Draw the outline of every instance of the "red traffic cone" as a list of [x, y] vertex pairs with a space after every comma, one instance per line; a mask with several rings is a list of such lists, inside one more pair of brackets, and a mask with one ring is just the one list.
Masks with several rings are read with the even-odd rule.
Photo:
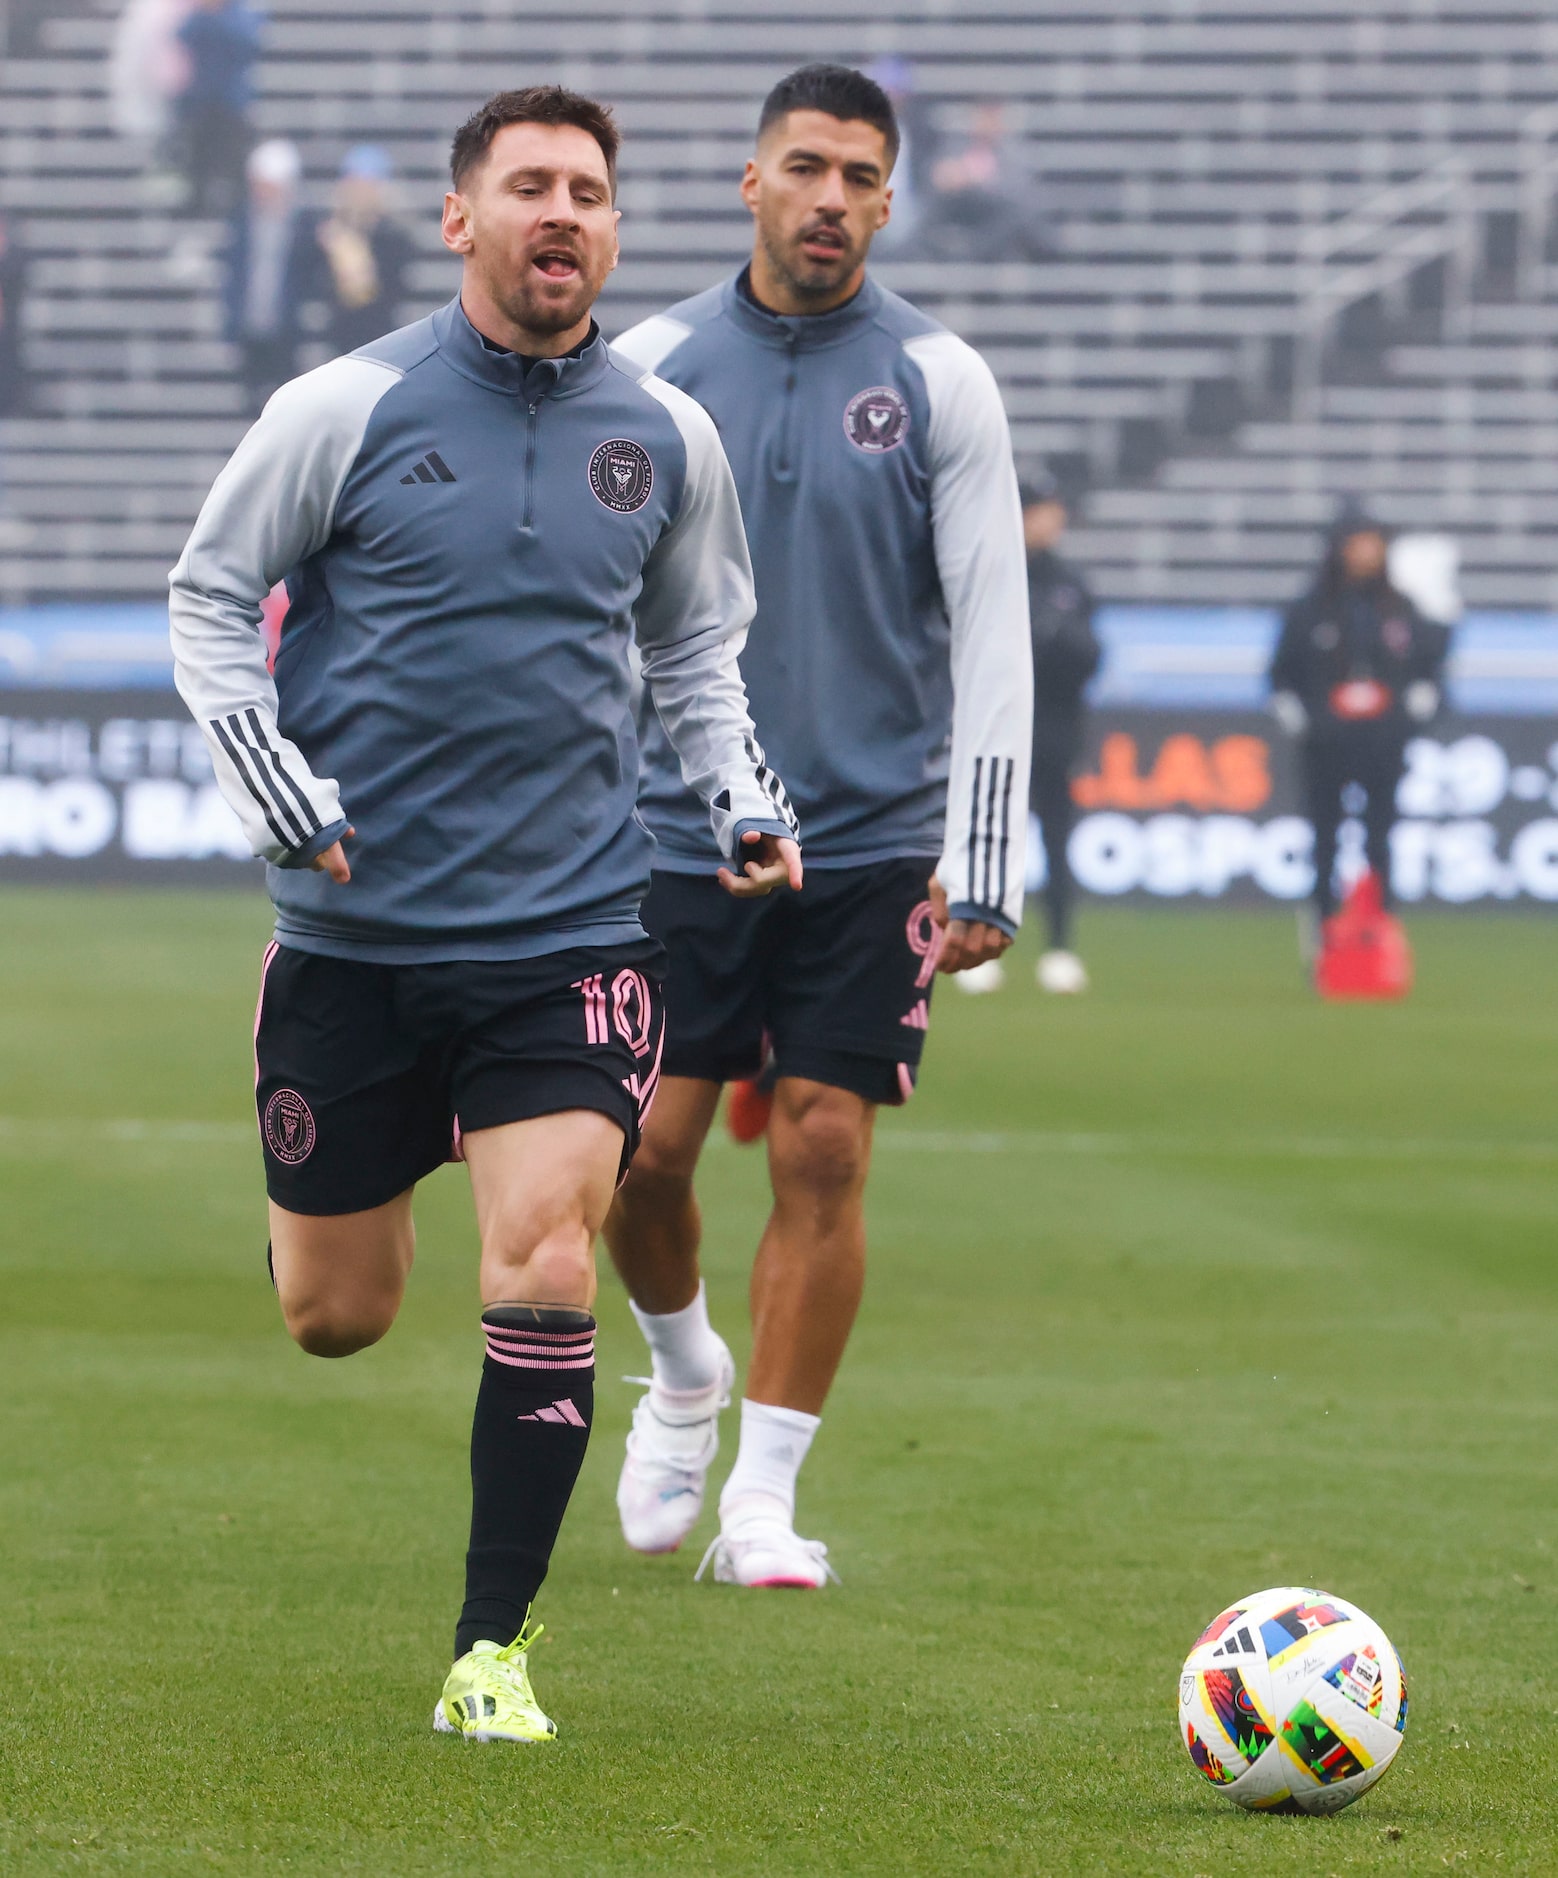
[[1384, 909], [1380, 881], [1370, 869], [1354, 884], [1340, 911], [1323, 923], [1320, 953], [1315, 972], [1316, 989], [1322, 997], [1333, 1000], [1380, 1000], [1400, 998], [1410, 990], [1413, 977], [1413, 960], [1407, 937], [1399, 921]]

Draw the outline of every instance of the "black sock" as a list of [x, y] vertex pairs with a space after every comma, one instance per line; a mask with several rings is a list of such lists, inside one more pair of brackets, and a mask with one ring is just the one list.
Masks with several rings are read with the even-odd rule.
[[585, 1454], [593, 1408], [595, 1319], [586, 1311], [564, 1307], [495, 1304], [482, 1312], [487, 1344], [472, 1430], [471, 1458], [473, 1501], [465, 1601], [456, 1635], [457, 1658], [483, 1638], [506, 1646], [518, 1635], [545, 1574]]

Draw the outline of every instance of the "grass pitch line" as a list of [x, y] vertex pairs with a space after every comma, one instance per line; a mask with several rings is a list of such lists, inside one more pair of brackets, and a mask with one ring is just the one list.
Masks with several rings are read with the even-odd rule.
[[68, 1145], [73, 1142], [220, 1145], [253, 1141], [258, 1137], [256, 1123], [139, 1118], [24, 1118], [0, 1116], [0, 1148], [14, 1143], [18, 1147]]
[[[1415, 1137], [1230, 1136], [1140, 1132], [921, 1130], [888, 1126], [875, 1136], [877, 1147], [898, 1152], [994, 1155], [1124, 1156], [1410, 1162], [1424, 1160], [1455, 1160], [1474, 1163], [1545, 1165], [1558, 1164], [1558, 1143]], [[205, 1146], [250, 1144], [256, 1137], [256, 1124], [246, 1121], [206, 1121], [154, 1118], [29, 1118], [0, 1116], [0, 1148], [59, 1147], [78, 1142]], [[709, 1136], [710, 1147], [735, 1147], [720, 1131]]]
[[1461, 1161], [1543, 1165], [1558, 1162], [1558, 1142], [1496, 1142], [1461, 1139], [1404, 1137], [1397, 1139], [1268, 1135], [1251, 1136], [1045, 1131], [926, 1131], [889, 1127], [875, 1135], [877, 1147], [923, 1153], [1018, 1154], [1263, 1158], [1405, 1161], [1455, 1159]]

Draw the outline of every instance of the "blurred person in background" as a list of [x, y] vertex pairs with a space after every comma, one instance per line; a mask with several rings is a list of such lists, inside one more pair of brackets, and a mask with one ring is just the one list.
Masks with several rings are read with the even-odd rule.
[[110, 55], [109, 93], [112, 123], [117, 134], [141, 145], [147, 158], [158, 163], [166, 152], [173, 123], [173, 104], [191, 80], [190, 57], [178, 35], [193, 6], [193, 0], [129, 0], [118, 18]]
[[319, 257], [312, 220], [300, 204], [301, 160], [296, 146], [281, 138], [259, 144], [247, 158], [247, 198], [231, 225], [225, 268], [226, 335], [240, 348], [246, 413], [256, 416], [275, 390], [297, 374], [303, 302], [318, 289]]
[[918, 89], [914, 70], [905, 59], [888, 55], [869, 67], [866, 74], [885, 91], [893, 107], [900, 135], [899, 154], [893, 170], [893, 198], [891, 219], [877, 235], [875, 245], [884, 258], [911, 258], [918, 243], [932, 189], [931, 178], [939, 148], [929, 100]]
[[1363, 817], [1366, 856], [1387, 908], [1391, 901], [1390, 837], [1407, 741], [1414, 731], [1431, 721], [1439, 709], [1449, 630], [1428, 620], [1389, 580], [1387, 530], [1356, 498], [1341, 502], [1320, 570], [1310, 589], [1286, 612], [1269, 671], [1273, 713], [1281, 727], [1299, 743], [1308, 812], [1314, 828], [1315, 906], [1322, 921], [1337, 911], [1335, 865], [1348, 785], [1360, 786], [1367, 796]]
[[[1037, 963], [1036, 980], [1043, 991], [1075, 996], [1088, 988], [1087, 972], [1070, 945], [1075, 887], [1067, 849], [1074, 817], [1071, 778], [1081, 753], [1085, 712], [1084, 690], [1100, 664], [1101, 649], [1093, 628], [1094, 600], [1085, 580], [1056, 550], [1070, 518], [1061, 485], [1046, 469], [1026, 475], [1021, 486], [1034, 672], [1034, 718], [1030, 805], [1040, 824], [1046, 867], [1043, 895], [1049, 944]], [[996, 959], [954, 980], [966, 992], [998, 991], [1004, 983], [1004, 965]]]
[[234, 214], [243, 195], [245, 165], [252, 139], [248, 115], [253, 93], [253, 69], [261, 54], [262, 16], [240, 0], [197, 0], [176, 34], [188, 60], [188, 78], [176, 102], [178, 157], [189, 191], [187, 206], [193, 214]]
[[330, 309], [326, 337], [333, 355], [349, 353], [395, 327], [398, 306], [404, 296], [406, 271], [417, 250], [409, 233], [390, 213], [393, 169], [386, 151], [366, 143], [350, 149], [343, 162], [331, 215], [317, 226], [317, 245], [324, 258], [323, 295]]
[[1035, 182], [1006, 127], [1004, 106], [991, 102], [976, 108], [964, 144], [935, 161], [930, 170], [931, 196], [925, 207], [923, 239], [927, 252], [938, 259], [959, 262], [1037, 261], [1051, 257], [1058, 249], [1054, 231], [1039, 202]]
[[26, 256], [7, 217], [0, 212], [0, 418], [24, 414], [29, 404], [29, 386], [25, 358], [22, 346], [27, 267]]

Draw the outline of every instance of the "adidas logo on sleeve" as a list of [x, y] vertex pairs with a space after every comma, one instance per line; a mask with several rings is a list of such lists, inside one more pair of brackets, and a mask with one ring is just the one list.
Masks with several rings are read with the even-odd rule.
[[419, 483], [430, 484], [435, 482], [454, 483], [457, 479], [437, 451], [429, 451], [426, 456], [415, 464], [413, 471], [399, 479], [404, 486]]

